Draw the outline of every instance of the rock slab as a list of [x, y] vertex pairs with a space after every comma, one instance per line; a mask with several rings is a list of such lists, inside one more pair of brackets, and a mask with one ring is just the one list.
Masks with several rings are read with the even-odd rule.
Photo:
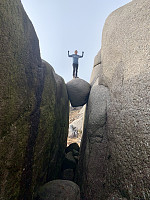
[[24, 10], [20, 0], [1, 0], [0, 3], [0, 92], [0, 176], [0, 199], [20, 199], [31, 200], [33, 194], [39, 186], [44, 184], [45, 182], [59, 177], [63, 157], [66, 145], [68, 130], [68, 115], [69, 111], [68, 104], [68, 97], [65, 83], [63, 79], [57, 75], [55, 73], [52, 67], [47, 63], [42, 61], [40, 55], [39, 42], [33, 26]]
[[67, 83], [67, 86], [68, 96], [72, 106], [73, 107], [84, 106], [82, 105], [86, 104], [89, 96], [90, 90], [91, 87], [89, 83], [82, 79], [78, 78], [75, 78], [73, 79]]

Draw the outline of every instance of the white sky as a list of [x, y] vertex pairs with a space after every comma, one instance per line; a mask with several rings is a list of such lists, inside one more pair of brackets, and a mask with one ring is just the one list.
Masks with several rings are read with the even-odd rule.
[[42, 58], [51, 64], [57, 74], [61, 75], [64, 79], [67, 82], [72, 79], [72, 58], [68, 58], [67, 54], [68, 50], [73, 54], [75, 49], [77, 49], [80, 55], [83, 50], [85, 52], [84, 57], [79, 60], [79, 77], [89, 82], [93, 66], [94, 58], [101, 46], [101, 38], [103, 26], [106, 19], [111, 12], [131, 1], [129, 0], [78, 0], [74, 1], [70, 0], [43, 0], [45, 1], [37, 0], [21, 0], [27, 13], [33, 24], [39, 39], [40, 43], [40, 49]]

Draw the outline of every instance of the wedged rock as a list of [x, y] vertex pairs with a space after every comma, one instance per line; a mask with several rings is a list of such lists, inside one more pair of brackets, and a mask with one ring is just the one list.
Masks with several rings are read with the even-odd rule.
[[73, 151], [74, 150], [75, 150], [79, 152], [79, 148], [80, 148], [78, 144], [77, 143], [74, 143], [70, 144], [67, 148], [66, 146], [65, 152], [67, 153], [71, 151], [72, 153]]
[[73, 182], [66, 180], [55, 180], [45, 184], [44, 186], [39, 189], [38, 196], [38, 200], [80, 200], [80, 190], [78, 186]]
[[91, 88], [90, 84], [82, 79], [78, 78], [75, 78], [73, 79], [67, 83], [67, 86], [68, 96], [72, 106], [75, 107], [82, 106], [87, 103], [88, 97], [90, 92], [90, 88]]

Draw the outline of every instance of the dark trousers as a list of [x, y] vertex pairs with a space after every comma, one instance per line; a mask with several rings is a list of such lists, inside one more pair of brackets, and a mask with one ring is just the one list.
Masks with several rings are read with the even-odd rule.
[[78, 64], [73, 63], [73, 77], [77, 77], [78, 69]]

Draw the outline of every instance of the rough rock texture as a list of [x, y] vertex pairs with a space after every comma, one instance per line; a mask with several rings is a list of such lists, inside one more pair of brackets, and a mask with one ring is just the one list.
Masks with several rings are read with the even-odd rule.
[[[112, 199], [124, 199], [133, 200], [137, 199], [150, 200], [149, 176], [150, 172], [150, 162], [149, 158], [150, 152], [150, 117], [150, 66], [150, 0], [133, 0], [132, 2], [118, 9], [111, 14], [106, 21], [103, 32], [101, 52], [101, 64], [94, 65], [91, 85], [94, 85], [91, 90], [91, 94], [95, 87], [103, 87], [96, 84], [108, 87], [110, 101], [107, 105], [106, 112], [107, 120], [97, 136], [95, 127], [91, 125], [99, 120], [99, 126], [103, 124], [103, 118], [101, 121], [99, 117], [105, 114], [102, 109], [100, 116], [92, 116], [89, 112], [91, 105], [91, 97], [89, 97], [85, 122], [85, 126], [83, 139], [81, 147], [81, 158], [79, 162], [81, 176], [80, 181], [82, 191], [88, 200], [98, 200], [101, 195], [101, 200]], [[95, 66], [101, 74], [96, 78]], [[94, 145], [92, 135], [96, 135], [98, 142], [94, 140]], [[101, 180], [99, 179], [101, 171], [103, 175]], [[102, 133], [104, 139], [100, 142]], [[86, 186], [92, 189], [87, 191]], [[93, 94], [95, 98], [98, 94]], [[98, 179], [95, 178], [97, 173]], [[91, 127], [91, 131], [87, 127]], [[97, 92], [100, 96], [100, 91]], [[92, 124], [90, 119], [92, 119]]]
[[109, 93], [108, 88], [102, 85], [98, 85], [92, 87], [90, 94], [86, 111], [86, 117], [85, 121], [83, 138], [82, 139], [80, 156], [79, 171], [80, 171], [78, 179], [79, 183], [83, 182], [84, 184], [81, 185], [82, 193], [84, 193], [82, 197], [89, 199], [105, 199], [105, 190], [103, 190], [106, 180], [106, 172], [105, 170], [107, 165], [108, 149], [108, 145], [106, 131], [107, 109], [108, 104], [109, 106]]
[[42, 95], [42, 99], [40, 107], [41, 114], [40, 116], [39, 131], [35, 146], [34, 162], [33, 169], [33, 174], [35, 171], [32, 182], [35, 182], [35, 185], [39, 186], [44, 182], [58, 178], [61, 176], [61, 167], [64, 157], [65, 150], [67, 141], [68, 129], [68, 110], [69, 110], [67, 93], [66, 86], [63, 79], [58, 75], [54, 71], [52, 67], [47, 63], [43, 60], [43, 69], [45, 66], [45, 82]]
[[67, 88], [69, 99], [71, 103], [72, 106], [75, 107], [82, 106], [87, 103], [88, 98], [90, 91], [90, 84], [87, 82], [79, 78], [75, 78], [73, 79], [67, 83]]
[[91, 87], [92, 86], [101, 84], [99, 85], [103, 85], [107, 87], [106, 81], [105, 81], [104, 77], [102, 64], [101, 59], [101, 51], [99, 51], [95, 58], [94, 63], [94, 64], [90, 80]]
[[70, 181], [66, 180], [55, 180], [46, 184], [42, 187], [40, 189], [38, 193], [38, 200], [80, 200], [80, 190], [78, 186], [74, 183]]
[[0, 199], [6, 200], [8, 199], [12, 200], [17, 199], [31, 200], [33, 192], [40, 185], [51, 179], [56, 178], [59, 176], [61, 161], [66, 143], [68, 124], [68, 100], [66, 87], [64, 81], [54, 73], [54, 70], [47, 64], [41, 62], [38, 40], [35, 31], [22, 6], [20, 0], [15, 0], [11, 1], [7, 0], [1, 0], [0, 3], [0, 92], [0, 165]]

